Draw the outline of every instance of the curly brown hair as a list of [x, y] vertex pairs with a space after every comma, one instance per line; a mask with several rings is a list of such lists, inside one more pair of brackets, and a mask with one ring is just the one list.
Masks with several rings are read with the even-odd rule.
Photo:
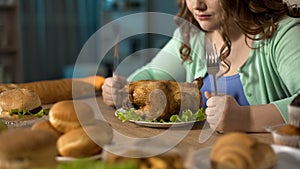
[[[238, 26], [246, 37], [245, 41], [247, 42], [247, 38], [254, 40], [261, 40], [271, 38], [274, 34], [277, 29], [277, 22], [281, 19], [286, 16], [296, 17], [300, 17], [300, 10], [299, 6], [295, 5], [290, 5], [282, 0], [218, 0], [222, 10], [222, 14], [220, 28], [220, 32], [224, 42], [221, 48], [220, 53], [220, 59], [223, 65], [227, 66], [227, 72], [230, 68], [230, 62], [226, 59], [230, 55], [231, 47], [231, 41], [229, 37], [229, 31], [228, 18], [232, 18], [233, 20]], [[192, 50], [189, 42], [190, 38], [190, 33], [192, 26], [183, 22], [182, 19], [187, 21], [202, 30], [200, 26], [187, 7], [186, 0], [178, 0], [179, 10], [175, 18], [175, 23], [179, 26], [183, 41], [179, 51], [183, 62], [187, 61], [192, 62], [191, 53]]]

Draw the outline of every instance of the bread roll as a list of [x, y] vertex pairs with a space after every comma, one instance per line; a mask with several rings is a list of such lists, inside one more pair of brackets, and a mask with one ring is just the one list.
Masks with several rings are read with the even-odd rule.
[[21, 169], [38, 168], [54, 166], [57, 164], [55, 159], [58, 153], [56, 147], [56, 140], [54, 136], [50, 133], [46, 131], [38, 130], [32, 130], [28, 128], [20, 128], [16, 129], [12, 129], [7, 131], [0, 134], [0, 138], [1, 142], [0, 147], [0, 169]]
[[73, 157], [85, 157], [97, 154], [101, 152], [102, 152], [102, 147], [107, 144], [110, 144], [113, 138], [113, 132], [112, 127], [105, 122], [100, 120], [96, 120], [92, 125], [85, 126], [83, 127], [77, 128], [66, 133], [60, 137], [59, 138], [57, 142], [57, 147], [59, 152], [62, 156]]
[[51, 124], [49, 120], [41, 120], [43, 121], [39, 121], [33, 124], [34, 125], [30, 128], [33, 130], [44, 130], [48, 131], [55, 136], [56, 140], [57, 139], [63, 134], [61, 133], [54, 128]]
[[0, 87], [0, 92], [1, 92], [12, 89], [19, 88], [24, 88], [32, 90], [37, 93], [41, 100], [42, 104], [48, 104], [53, 103], [64, 100], [76, 99], [77, 98], [84, 97], [92, 95], [96, 92], [99, 92], [105, 80], [106, 79], [100, 76], [88, 76], [90, 77], [80, 78], [68, 79], [48, 80], [40, 81], [24, 83], [19, 83], [1, 84]]
[[56, 103], [50, 108], [49, 115], [49, 120], [52, 125], [55, 129], [61, 133], [65, 133], [71, 130], [79, 127], [82, 125], [90, 124], [94, 122], [95, 121], [94, 117], [94, 113], [92, 107], [91, 107], [86, 103], [82, 101], [69, 100], [65, 100]]
[[260, 169], [267, 169], [271, 168], [276, 164], [277, 158], [275, 153], [274, 152], [274, 151], [270, 145], [265, 143], [257, 143], [253, 148], [253, 154], [254, 160], [256, 164], [257, 167], [258, 165]]
[[276, 164], [277, 157], [275, 153], [269, 144], [259, 142], [253, 137], [244, 133], [238, 133], [232, 132], [234, 133], [229, 133], [222, 136], [217, 140], [213, 146], [210, 156], [210, 160], [212, 169], [266, 169], [270, 168]]

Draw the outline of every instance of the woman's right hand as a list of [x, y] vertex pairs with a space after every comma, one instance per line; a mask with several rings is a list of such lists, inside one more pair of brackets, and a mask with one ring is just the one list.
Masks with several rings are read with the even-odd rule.
[[106, 78], [106, 79], [102, 87], [102, 95], [104, 103], [110, 106], [114, 106], [117, 108], [121, 107], [122, 106], [123, 96], [122, 90], [124, 86], [128, 83], [125, 77], [115, 75], [112, 77]]

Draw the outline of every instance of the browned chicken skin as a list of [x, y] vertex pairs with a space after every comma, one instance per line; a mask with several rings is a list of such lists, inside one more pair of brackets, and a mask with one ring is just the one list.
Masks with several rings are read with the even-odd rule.
[[175, 114], [179, 114], [183, 110], [189, 109], [194, 112], [198, 110], [202, 105], [202, 99], [200, 89], [203, 83], [202, 78], [197, 78], [193, 83], [183, 82], [178, 82], [166, 80], [142, 80], [130, 83], [126, 88], [129, 94], [128, 99], [125, 105], [130, 105], [135, 108], [137, 113], [149, 121], [154, 119], [159, 120], [164, 119], [162, 120], [168, 121], [171, 116]]

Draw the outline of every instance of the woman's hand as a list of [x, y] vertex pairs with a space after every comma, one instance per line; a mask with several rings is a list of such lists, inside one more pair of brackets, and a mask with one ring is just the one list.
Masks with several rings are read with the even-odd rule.
[[125, 77], [120, 77], [122, 76], [115, 75], [115, 76], [108, 78], [107, 77], [102, 87], [102, 95], [104, 103], [110, 106], [114, 106], [117, 108], [121, 107], [122, 106], [123, 96], [122, 90], [124, 86], [128, 83]]
[[211, 128], [214, 129], [219, 132], [240, 131], [244, 132], [245, 131], [246, 131], [248, 126], [249, 126], [250, 121], [249, 120], [249, 108], [246, 106], [240, 106], [235, 99], [231, 96], [227, 95], [223, 95], [213, 96], [209, 93], [205, 91], [205, 97], [208, 99], [206, 105], [207, 103], [207, 108], [205, 112], [207, 116], [207, 121], [210, 125]]

